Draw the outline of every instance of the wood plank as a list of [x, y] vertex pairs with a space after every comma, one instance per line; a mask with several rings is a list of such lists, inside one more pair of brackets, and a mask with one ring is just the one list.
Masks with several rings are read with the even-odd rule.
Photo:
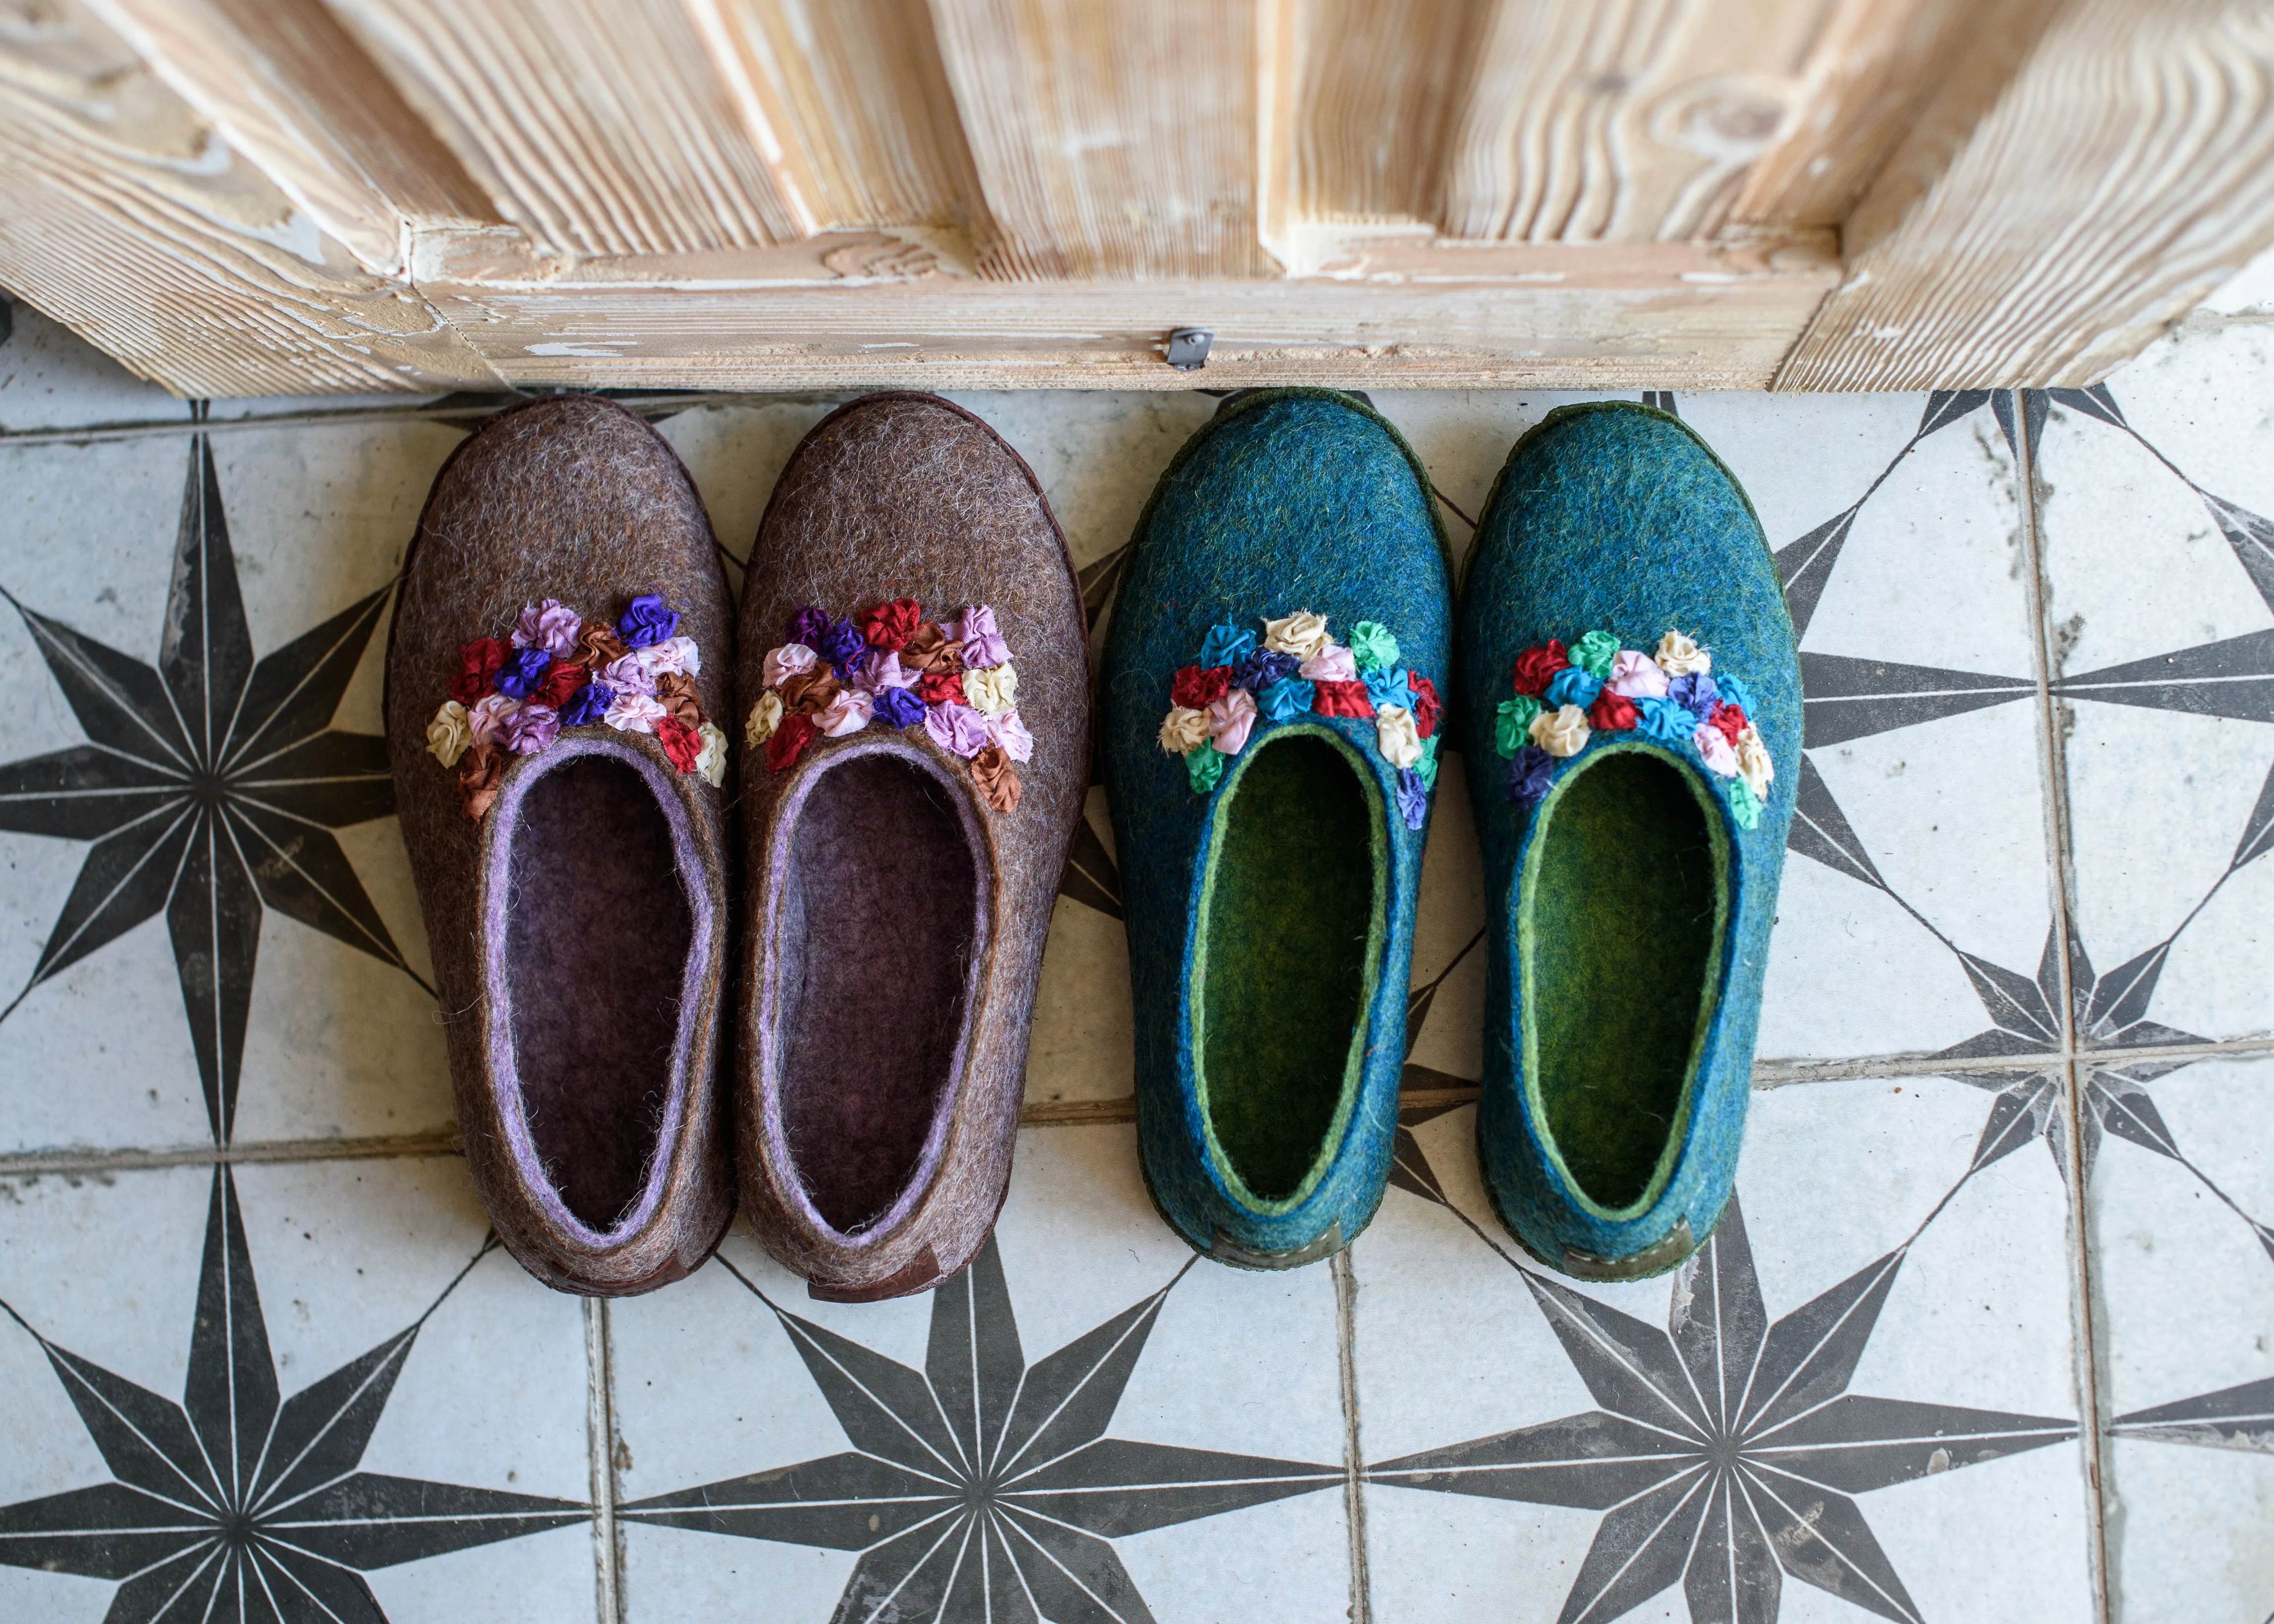
[[679, 0], [328, 0], [328, 4], [487, 193], [499, 214], [555, 254], [609, 256], [765, 245], [810, 233], [818, 219], [777, 132], [712, 55], [697, 16]]
[[[1778, 380], [1780, 388], [1846, 389], [2090, 385], [2142, 347], [2274, 237], [2274, 31], [2264, 6], [2247, 0], [2069, 0], [1981, 120], [1958, 138], [1940, 97], [1847, 222], [1848, 274]], [[1962, 106], [1981, 98], [1980, 86], [1960, 81], [1946, 95]]]
[[158, 75], [372, 273], [399, 276], [405, 268], [404, 224], [476, 223], [498, 219], [478, 186], [319, 0], [90, 0], [91, 9], [141, 55]]
[[409, 289], [362, 272], [350, 255], [145, 66], [132, 50], [77, 0], [45, 0], [0, 37], [0, 282], [139, 372], [181, 394], [201, 395], [495, 386], [495, 374]]
[[1253, 4], [1227, 0], [931, 0], [937, 40], [997, 237], [980, 249], [988, 274], [1013, 278], [1240, 278], [1276, 274], [1256, 238], [1256, 21]]

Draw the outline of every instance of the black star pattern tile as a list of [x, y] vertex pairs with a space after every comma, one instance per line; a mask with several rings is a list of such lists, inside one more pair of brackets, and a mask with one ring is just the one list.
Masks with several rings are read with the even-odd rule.
[[834, 1624], [878, 1624], [908, 1618], [960, 1624], [1044, 1620], [1058, 1624], [1141, 1624], [1154, 1618], [1111, 1543], [1115, 1538], [1342, 1485], [1345, 1474], [1337, 1467], [1114, 1439], [1105, 1435], [1165, 1299], [1184, 1274], [1031, 1365], [1023, 1352], [999, 1252], [992, 1240], [968, 1271], [932, 1291], [926, 1365], [916, 1371], [780, 1308], [736, 1270], [735, 1274], [787, 1333], [851, 1447], [847, 1452], [626, 1504], [622, 1520], [862, 1553], [832, 1617]]
[[2117, 1417], [2109, 1429], [2116, 1435], [2207, 1447], [2240, 1449], [2274, 1455], [2274, 1379], [2255, 1381], [2146, 1409]]
[[413, 975], [331, 831], [392, 815], [393, 791], [381, 737], [333, 730], [329, 724], [380, 617], [390, 589], [373, 593], [266, 657], [254, 657], [211, 447], [203, 434], [192, 437], [163, 640], [154, 667], [115, 650], [11, 598], [88, 741], [82, 745], [0, 767], [0, 830], [93, 843], [28, 981], [0, 1019], [51, 978], [161, 912], [166, 915], [214, 1139], [230, 1139], [264, 908], [273, 908]]
[[[364, 1472], [358, 1465], [427, 1316], [289, 1398], [282, 1397], [232, 1174], [225, 1165], [215, 1169], [184, 1393], [178, 1404], [49, 1342], [4, 1303], [0, 1310], [38, 1342], [115, 1481], [0, 1507], [0, 1564], [118, 1582], [106, 1624], [154, 1624], [177, 1620], [256, 1624], [310, 1620], [384, 1624], [385, 1618], [362, 1573], [583, 1522], [591, 1511], [573, 1502]], [[426, 1312], [431, 1312], [496, 1245], [491, 1237]]]

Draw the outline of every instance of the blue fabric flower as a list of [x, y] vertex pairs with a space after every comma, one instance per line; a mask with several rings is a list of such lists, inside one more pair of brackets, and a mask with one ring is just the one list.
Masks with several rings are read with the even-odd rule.
[[876, 694], [873, 709], [873, 717], [892, 727], [903, 728], [922, 722], [925, 706], [912, 687], [887, 688]]
[[1685, 706], [1671, 698], [1646, 697], [1635, 702], [1639, 716], [1638, 729], [1645, 738], [1661, 744], [1677, 746], [1689, 741], [1698, 725], [1698, 719]]
[[681, 617], [658, 594], [635, 596], [619, 620], [616, 630], [627, 646], [636, 649], [664, 642], [676, 635]]
[[602, 721], [605, 713], [615, 696], [611, 686], [595, 679], [587, 681], [560, 710], [560, 720], [562, 726], [573, 727], [596, 725]]
[[1392, 670], [1362, 670], [1360, 674], [1369, 697], [1377, 710], [1384, 705], [1396, 705], [1411, 710], [1413, 702], [1407, 668], [1401, 666]]
[[1236, 665], [1255, 650], [1257, 640], [1254, 633], [1231, 625], [1217, 625], [1210, 628], [1204, 637], [1198, 663], [1203, 668]]
[[840, 618], [832, 623], [824, 634], [817, 650], [834, 669], [841, 680], [849, 681], [855, 667], [864, 662], [870, 650], [865, 635], [850, 619]]
[[500, 669], [495, 679], [496, 688], [501, 694], [516, 700], [524, 700], [541, 683], [553, 658], [547, 650], [539, 646], [516, 650]]
[[1290, 654], [1258, 650], [1248, 654], [1234, 665], [1231, 680], [1232, 686], [1247, 689], [1252, 694], [1259, 694], [1273, 682], [1293, 677], [1301, 663], [1299, 658]]
[[1535, 806], [1547, 795], [1553, 778], [1556, 759], [1537, 745], [1526, 745], [1510, 760], [1505, 786], [1509, 800], [1529, 807]]
[[1738, 678], [1726, 675], [1714, 680], [1721, 702], [1737, 706], [1744, 711], [1749, 720], [1754, 719], [1754, 702], [1746, 685]]
[[1405, 825], [1410, 831], [1419, 831], [1425, 823], [1428, 804], [1428, 790], [1416, 772], [1409, 769], [1401, 769], [1397, 775], [1396, 800]]
[[1553, 710], [1567, 705], [1575, 705], [1584, 710], [1593, 704], [1602, 687], [1602, 680], [1575, 665], [1558, 673], [1547, 687], [1544, 697], [1547, 706]]
[[1315, 703], [1315, 688], [1310, 680], [1288, 676], [1272, 683], [1256, 694], [1259, 710], [1267, 720], [1274, 723], [1291, 721], [1311, 712]]
[[1669, 684], [1668, 697], [1689, 710], [1697, 721], [1704, 721], [1719, 701], [1720, 694], [1714, 680], [1710, 674], [1701, 673], [1675, 677]]

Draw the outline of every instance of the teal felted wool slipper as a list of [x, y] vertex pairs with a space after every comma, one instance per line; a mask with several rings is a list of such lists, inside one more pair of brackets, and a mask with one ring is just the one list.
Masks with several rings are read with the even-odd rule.
[[1583, 1279], [1631, 1279], [1673, 1268], [1711, 1233], [1728, 1197], [1742, 1139], [1762, 981], [1802, 745], [1802, 700], [1794, 632], [1759, 523], [1736, 478], [1678, 418], [1629, 402], [1559, 409], [1517, 445], [1480, 517], [1461, 619], [1466, 756], [1486, 876], [1489, 961], [1484, 1080], [1477, 1128], [1486, 1183], [1503, 1224], [1540, 1260]]
[[1102, 762], [1117, 834], [1132, 963], [1140, 1142], [1148, 1185], [1165, 1219], [1198, 1250], [1244, 1267], [1288, 1267], [1328, 1255], [1356, 1236], [1381, 1202], [1393, 1147], [1416, 892], [1436, 772], [1440, 695], [1449, 688], [1450, 583], [1426, 473], [1392, 427], [1346, 395], [1277, 388], [1230, 401], [1173, 461], [1140, 519], [1111, 625], [1101, 698]]

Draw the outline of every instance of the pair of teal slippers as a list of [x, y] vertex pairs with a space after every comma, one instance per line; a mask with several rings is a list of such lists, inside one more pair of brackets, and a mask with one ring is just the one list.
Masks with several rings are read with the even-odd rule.
[[1114, 611], [1102, 683], [1103, 761], [1122, 866], [1136, 1017], [1138, 1124], [1147, 1183], [1164, 1218], [1199, 1251], [1246, 1267], [1290, 1267], [1331, 1254], [1367, 1224], [1384, 1194], [1396, 1131], [1413, 926], [1427, 824], [1435, 808], [1440, 748], [1462, 750], [1484, 863], [1489, 984], [1478, 1150], [1501, 1221], [1535, 1259], [1581, 1278], [1628, 1279], [1673, 1268], [1712, 1231], [1728, 1197], [1744, 1122], [1759, 996], [1801, 748], [1801, 695], [1793, 630], [1760, 526], [1736, 478], [1678, 418], [1626, 402], [1558, 410], [1517, 444], [1480, 520], [1459, 604], [1428, 477], [1404, 439], [1357, 396], [1291, 388], [1237, 396], [1178, 453], [1141, 517]]

